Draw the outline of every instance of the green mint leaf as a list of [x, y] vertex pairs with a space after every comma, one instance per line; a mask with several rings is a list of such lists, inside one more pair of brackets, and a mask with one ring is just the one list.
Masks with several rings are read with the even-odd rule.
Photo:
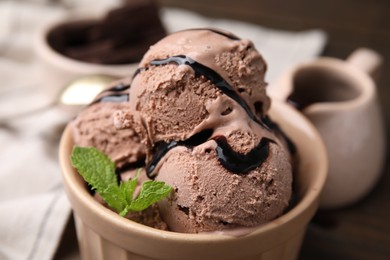
[[109, 206], [120, 212], [127, 206], [126, 197], [122, 195], [117, 184], [117, 177], [115, 173], [115, 164], [106, 155], [95, 148], [91, 147], [82, 147], [74, 146], [71, 156], [71, 164], [77, 169], [79, 173], [84, 179], [88, 183], [99, 193]]
[[133, 198], [135, 190], [137, 186], [138, 179], [141, 169], [138, 169], [136, 176], [126, 182], [121, 182], [118, 186], [117, 177], [115, 173], [115, 164], [109, 157], [94, 147], [82, 147], [74, 146], [71, 156], [71, 164], [77, 169], [79, 173], [84, 179], [95, 190], [100, 194], [107, 204], [122, 216], [126, 216], [129, 211], [141, 211], [169, 195], [172, 190], [172, 188], [163, 182], [149, 180], [143, 183], [139, 196], [135, 199]]
[[151, 205], [155, 203], [169, 195], [173, 188], [163, 182], [159, 181], [145, 181], [142, 186], [139, 196], [130, 204], [129, 210], [134, 211], [141, 211], [147, 208]]
[[133, 199], [133, 195], [137, 185], [139, 175], [141, 171], [141, 169], [138, 169], [135, 177], [125, 182], [121, 182], [119, 188], [122, 195], [125, 199], [127, 203], [126, 207], [120, 212], [118, 213], [122, 216], [126, 216], [128, 214], [129, 210], [129, 205], [132, 203]]

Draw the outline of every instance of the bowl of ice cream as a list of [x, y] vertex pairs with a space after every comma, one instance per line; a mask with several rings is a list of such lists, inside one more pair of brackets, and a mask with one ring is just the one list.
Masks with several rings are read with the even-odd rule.
[[[136, 257], [144, 259], [293, 259], [297, 257], [306, 228], [318, 205], [318, 200], [326, 178], [327, 162], [325, 148], [315, 128], [298, 112], [289, 106], [277, 101], [270, 101], [265, 92], [264, 76], [266, 64], [251, 42], [222, 31], [209, 29], [192, 29], [172, 34], [156, 44], [146, 53], [133, 77], [115, 82], [99, 95], [65, 130], [60, 145], [60, 159], [65, 189], [74, 211], [81, 253], [84, 259], [115, 259]], [[74, 146], [94, 146], [103, 151], [116, 163], [120, 181], [124, 181], [132, 167], [144, 167], [143, 177], [164, 181], [173, 187], [172, 195], [156, 204], [158, 218], [166, 224], [163, 231], [152, 223], [145, 224], [130, 216], [122, 217], [93, 196], [85, 182], [70, 163], [70, 155]]]
[[165, 35], [165, 30], [160, 20], [157, 5], [152, 1], [131, 1], [124, 5], [113, 8], [109, 10], [96, 8], [78, 9], [66, 15], [50, 20], [39, 29], [36, 35], [34, 43], [39, 63], [39, 78], [46, 93], [54, 96], [60, 92], [63, 86], [82, 76], [99, 74], [123, 77], [131, 75], [137, 67], [141, 57], [151, 44]]

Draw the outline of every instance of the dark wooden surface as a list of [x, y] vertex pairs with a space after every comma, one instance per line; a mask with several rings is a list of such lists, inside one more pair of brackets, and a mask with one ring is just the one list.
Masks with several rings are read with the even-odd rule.
[[[276, 29], [299, 30], [318, 28], [325, 30], [329, 36], [329, 40], [323, 55], [344, 59], [354, 50], [359, 47], [368, 47], [374, 49], [383, 56], [385, 61], [381, 76], [378, 83], [378, 92], [382, 107], [386, 128], [390, 130], [390, 1], [386, 0], [289, 0], [285, 1], [279, 0], [198, 0], [194, 1], [160, 0], [161, 5], [181, 7], [198, 12], [206, 16], [241, 20], [256, 23]], [[344, 209], [318, 212], [309, 226], [301, 251], [299, 259], [304, 260], [337, 259], [390, 259], [390, 174], [389, 155], [382, 176], [376, 188], [365, 198], [356, 204]], [[69, 257], [68, 253], [75, 250], [75, 243], [71, 245], [61, 244], [56, 258], [61, 259]], [[75, 241], [73, 223], [70, 223], [64, 236], [64, 240]]]

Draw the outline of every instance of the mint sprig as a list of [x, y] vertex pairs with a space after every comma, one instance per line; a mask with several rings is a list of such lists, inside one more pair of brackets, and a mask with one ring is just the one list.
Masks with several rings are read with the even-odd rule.
[[93, 189], [97, 191], [111, 208], [118, 212], [122, 216], [126, 216], [129, 211], [141, 211], [169, 195], [173, 188], [160, 181], [149, 180], [144, 182], [141, 188], [140, 194], [134, 199], [134, 192], [137, 185], [139, 174], [141, 170], [139, 169], [135, 177], [126, 182], [121, 182], [118, 186], [117, 177], [115, 173], [115, 164], [109, 157], [94, 147], [84, 147], [74, 146], [71, 156], [71, 163], [78, 171], [87, 183], [91, 185]]

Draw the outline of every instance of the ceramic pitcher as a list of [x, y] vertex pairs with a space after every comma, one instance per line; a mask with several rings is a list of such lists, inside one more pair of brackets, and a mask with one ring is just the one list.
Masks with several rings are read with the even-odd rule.
[[[295, 67], [283, 75], [276, 83], [269, 88], [272, 98], [281, 99], [300, 110], [314, 125], [320, 133], [326, 145], [329, 159], [329, 173], [320, 202], [321, 208], [337, 208], [349, 205], [356, 202], [365, 196], [376, 184], [381, 174], [385, 151], [385, 140], [383, 123], [375, 85], [373, 78], [380, 68], [382, 60], [380, 55], [370, 49], [358, 49], [345, 61], [333, 58], [319, 58], [315, 60]], [[317, 152], [313, 149], [313, 153]]]

